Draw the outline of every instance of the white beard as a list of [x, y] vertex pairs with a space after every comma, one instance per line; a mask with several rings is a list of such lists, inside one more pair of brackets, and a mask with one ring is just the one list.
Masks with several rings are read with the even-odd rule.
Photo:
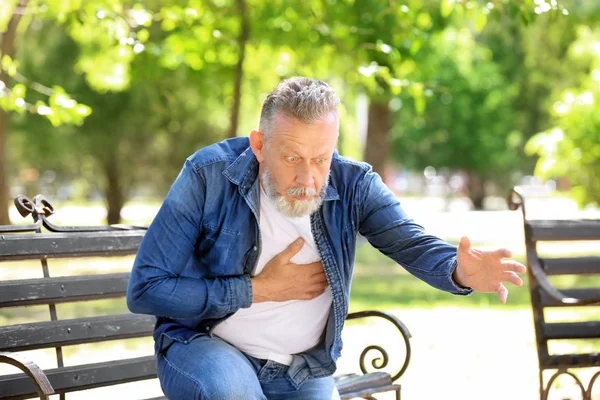
[[273, 203], [278, 211], [285, 216], [295, 218], [304, 217], [302, 216], [310, 215], [319, 209], [323, 201], [329, 181], [329, 173], [318, 196], [317, 197], [315, 188], [306, 188], [299, 186], [292, 187], [286, 190], [286, 194], [291, 197], [304, 196], [309, 196], [308, 200], [299, 200], [289, 201], [282, 195], [278, 191], [274, 176], [267, 169], [261, 176], [261, 182], [266, 194]]

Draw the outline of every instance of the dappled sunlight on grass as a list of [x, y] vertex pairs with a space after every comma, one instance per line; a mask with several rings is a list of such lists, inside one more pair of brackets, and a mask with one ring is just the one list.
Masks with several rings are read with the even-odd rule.
[[[123, 298], [112, 299], [85, 301], [74, 303], [64, 303], [55, 305], [59, 319], [82, 318], [93, 316], [98, 316], [123, 313], [129, 312]], [[50, 318], [48, 306], [42, 305], [33, 306], [15, 307], [0, 309], [0, 324], [26, 323], [39, 321], [50, 320]]]
[[[522, 275], [525, 284], [520, 287], [507, 284], [509, 291], [508, 301], [506, 305], [501, 305], [496, 294], [475, 293], [470, 296], [455, 296], [433, 288], [411, 275], [405, 270], [364, 241], [357, 248], [355, 271], [352, 286], [350, 307], [353, 311], [368, 308], [431, 307], [439, 306], [484, 307], [517, 308], [530, 307], [530, 298], [526, 273]], [[576, 276], [572, 275], [550, 276], [550, 281], [558, 288], [581, 288], [600, 287], [600, 275]], [[547, 247], [545, 256], [558, 257], [574, 257], [589, 253], [582, 250], [579, 246], [588, 244], [581, 242], [574, 242], [561, 247]], [[514, 254], [514, 260], [526, 264], [525, 254]], [[549, 253], [554, 249], [559, 253]]]
[[587, 306], [583, 308], [579, 307], [546, 308], [544, 311], [544, 317], [547, 322], [571, 322], [591, 320], [600, 320], [600, 305], [598, 306]]
[[563, 289], [586, 288], [600, 288], [600, 275], [562, 275], [558, 276], [550, 276], [549, 281], [559, 290]]
[[353, 280], [350, 305], [352, 311], [374, 308], [388, 309], [392, 308], [448, 306], [478, 308], [482, 307], [519, 308], [530, 307], [529, 293], [525, 283], [522, 287], [510, 286], [507, 305], [501, 305], [496, 294], [475, 293], [470, 296], [456, 296], [433, 288], [407, 273], [400, 274], [379, 276], [356, 276]]
[[[112, 257], [64, 258], [48, 259], [49, 272], [51, 277], [68, 276], [91, 274], [111, 273], [122, 272], [130, 272], [134, 261], [134, 256], [118, 256]], [[26, 279], [43, 277], [42, 267], [40, 261], [36, 260], [28, 260], [24, 261], [18, 261], [4, 262], [0, 263], [0, 280]]]

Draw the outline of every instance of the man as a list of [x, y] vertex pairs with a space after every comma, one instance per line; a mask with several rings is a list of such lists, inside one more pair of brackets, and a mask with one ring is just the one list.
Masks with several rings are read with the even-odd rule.
[[473, 290], [498, 293], [503, 304], [508, 292], [502, 283], [523, 284], [517, 274], [525, 271], [524, 265], [502, 259], [510, 256], [509, 250], [481, 251], [471, 249], [468, 238], [462, 238], [458, 249], [429, 234], [407, 217], [397, 199], [368, 165], [340, 157], [335, 150], [338, 138], [337, 96], [325, 82], [299, 77], [282, 81], [264, 102], [258, 130], [253, 130], [248, 138], [231, 139], [203, 148], [188, 158], [143, 240], [132, 271], [127, 300], [131, 312], [157, 315], [155, 337], [160, 383], [169, 399], [339, 399], [332, 376], [342, 347], [341, 332], [347, 313], [357, 234], [363, 235], [374, 246], [433, 287], [460, 295], [470, 294]]

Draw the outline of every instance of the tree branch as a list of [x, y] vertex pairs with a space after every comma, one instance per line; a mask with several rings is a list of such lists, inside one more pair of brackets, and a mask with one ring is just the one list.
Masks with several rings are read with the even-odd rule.
[[13, 76], [15, 80], [26, 85], [28, 87], [36, 91], [41, 94], [48, 96], [52, 96], [54, 94], [54, 90], [39, 83], [31, 80], [27, 78], [18, 72]]

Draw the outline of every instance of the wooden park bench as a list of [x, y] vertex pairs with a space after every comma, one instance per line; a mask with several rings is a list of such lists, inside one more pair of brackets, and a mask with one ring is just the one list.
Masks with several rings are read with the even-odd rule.
[[[99, 362], [90, 362], [80, 365], [67, 365], [63, 356], [63, 349], [68, 346], [133, 338], [151, 337], [156, 322], [153, 316], [124, 313], [79, 318], [61, 319], [55, 305], [61, 303], [120, 298], [124, 305], [129, 273], [85, 274], [74, 276], [52, 276], [49, 259], [59, 258], [106, 257], [136, 254], [146, 228], [129, 226], [81, 227], [59, 227], [49, 222], [47, 218], [55, 212], [52, 206], [43, 196], [37, 196], [32, 200], [20, 195], [14, 202], [23, 218], [31, 214], [35, 223], [28, 225], [0, 226], [0, 261], [32, 260], [41, 261], [43, 278], [0, 281], [0, 313], [7, 308], [41, 305], [49, 308], [50, 320], [13, 324], [0, 326], [0, 363], [7, 363], [21, 369], [24, 373], [0, 375], [0, 399], [48, 398], [52, 394], [59, 394], [63, 400], [66, 393], [156, 378], [156, 363], [153, 355]], [[348, 314], [348, 319], [380, 317], [392, 323], [400, 332], [405, 351], [400, 370], [393, 375], [380, 370], [388, 365], [388, 353], [380, 346], [367, 346], [360, 355], [360, 368], [363, 373], [336, 377], [336, 384], [343, 400], [358, 397], [373, 399], [372, 395], [381, 392], [395, 392], [396, 399], [400, 399], [400, 384], [393, 383], [404, 373], [409, 363], [411, 352], [408, 329], [393, 315], [377, 311], [366, 311]], [[55, 349], [57, 367], [43, 370], [32, 360], [26, 360], [21, 352], [36, 349]], [[381, 371], [368, 373], [365, 365], [366, 353], [377, 350], [380, 357], [372, 361], [372, 367]], [[49, 232], [42, 233], [42, 226]], [[131, 398], [126, 396], [114, 400]]]
[[[595, 352], [583, 351], [572, 354], [549, 354], [548, 342], [578, 339], [600, 339], [600, 319], [597, 313], [594, 321], [549, 323], [544, 311], [555, 307], [600, 307], [600, 285], [586, 288], [556, 288], [549, 278], [556, 275], [588, 276], [600, 274], [600, 255], [590, 256], [551, 258], [540, 256], [537, 246], [538, 242], [587, 241], [594, 243], [595, 252], [600, 252], [600, 220], [535, 220], [527, 218], [524, 197], [520, 188], [516, 187], [510, 192], [508, 201], [510, 210], [521, 208], [523, 214], [529, 285], [535, 331], [539, 368], [540, 396], [542, 400], [547, 400], [554, 382], [560, 375], [568, 375], [572, 377], [581, 391], [584, 400], [592, 400], [592, 391], [595, 382], [599, 380], [600, 371], [595, 372], [586, 384], [574, 373], [574, 369], [600, 367], [600, 350]], [[543, 372], [547, 370], [552, 374], [546, 381]]]

